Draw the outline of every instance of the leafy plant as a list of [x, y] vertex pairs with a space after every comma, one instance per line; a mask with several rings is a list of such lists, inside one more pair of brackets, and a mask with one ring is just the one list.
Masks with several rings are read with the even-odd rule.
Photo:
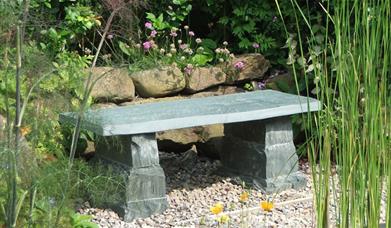
[[159, 31], [154, 28], [154, 23], [146, 22], [145, 27], [145, 36], [141, 42], [141, 43], [130, 42], [130, 45], [119, 40], [119, 48], [128, 58], [131, 61], [129, 67], [131, 71], [135, 71], [152, 68], [156, 66], [167, 65], [176, 65], [186, 73], [190, 75], [194, 67], [198, 67], [205, 66], [209, 64], [223, 63], [229, 62], [233, 57], [233, 56], [228, 49], [228, 43], [224, 42], [222, 46], [218, 47], [216, 42], [210, 39], [195, 38], [195, 33], [190, 30], [189, 26], [185, 26], [181, 29], [176, 28], [166, 29]]
[[92, 222], [91, 223], [92, 216], [88, 215], [82, 215], [78, 213], [74, 213], [76, 214], [71, 215], [71, 222], [70, 222], [72, 227], [75, 228], [98, 228], [100, 227], [96, 224]]
[[[391, 196], [389, 192], [391, 167], [390, 152], [390, 121], [387, 109], [391, 104], [391, 97], [387, 88], [389, 83], [391, 42], [389, 18], [391, 1], [354, 1], [327, 2], [322, 6], [327, 17], [323, 24], [325, 28], [320, 30], [321, 37], [313, 28], [311, 21], [296, 1], [292, 1], [292, 6], [298, 17], [302, 17], [306, 22], [306, 28], [311, 30], [308, 37], [298, 36], [297, 46], [300, 54], [298, 59], [292, 58], [292, 67], [304, 68], [304, 75], [313, 74], [317, 97], [322, 103], [323, 109], [314, 116], [309, 115], [302, 118], [309, 128], [308, 137], [309, 143], [307, 151], [312, 171], [317, 222], [317, 227], [378, 227], [382, 205], [382, 192], [387, 188], [386, 208], [387, 212], [391, 211]], [[337, 224], [330, 224], [330, 211], [329, 206], [331, 199], [335, 201], [338, 208], [333, 217], [337, 218]], [[310, 57], [304, 53], [305, 39], [310, 41]], [[389, 227], [391, 223], [390, 213], [385, 213], [385, 226]], [[298, 35], [303, 27], [298, 26]], [[332, 161], [336, 163], [336, 169], [332, 166]], [[317, 56], [317, 50], [322, 53]]]
[[73, 45], [83, 46], [81, 40], [83, 35], [84, 35], [94, 27], [102, 25], [97, 15], [93, 12], [89, 6], [77, 5], [73, 5], [65, 8], [65, 17], [62, 23], [58, 26], [43, 30], [40, 32], [48, 39], [43, 42], [39, 43], [43, 49], [49, 50], [56, 53], [67, 50]]
[[[189, 14], [191, 12], [192, 8], [191, 0], [171, 0], [167, 1], [162, 1], [160, 2], [158, 1], [153, 4], [158, 7], [151, 12], [146, 12], [146, 18], [153, 23], [154, 27], [158, 30], [170, 29], [174, 27], [179, 28]], [[163, 12], [162, 9], [166, 9]], [[152, 12], [158, 12], [157, 13]]]

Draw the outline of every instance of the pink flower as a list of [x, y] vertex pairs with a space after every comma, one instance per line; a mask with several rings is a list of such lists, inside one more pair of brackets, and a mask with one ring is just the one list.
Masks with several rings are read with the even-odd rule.
[[177, 36], [177, 33], [175, 31], [171, 31], [170, 36], [175, 37]]
[[258, 43], [254, 43], [252, 44], [253, 48], [258, 49], [260, 47]]
[[153, 29], [153, 26], [151, 22], [146, 22], [145, 25], [146, 28], [149, 29]]
[[191, 74], [193, 70], [194, 69], [190, 66], [186, 66], [184, 69], [184, 70], [187, 75], [191, 75]]
[[182, 48], [182, 50], [187, 48], [187, 44], [182, 44], [178, 47], [180, 47], [181, 50]]
[[245, 65], [243, 61], [239, 61], [235, 63], [234, 66], [235, 68], [239, 70], [243, 69]]
[[147, 51], [152, 47], [152, 43], [149, 41], [147, 41], [143, 43], [143, 47], [145, 51]]
[[192, 36], [190, 37], [195, 36], [195, 33], [193, 31], [189, 31], [189, 36]]
[[157, 31], [156, 30], [152, 30], [150, 35], [151, 37], [155, 37], [157, 33]]

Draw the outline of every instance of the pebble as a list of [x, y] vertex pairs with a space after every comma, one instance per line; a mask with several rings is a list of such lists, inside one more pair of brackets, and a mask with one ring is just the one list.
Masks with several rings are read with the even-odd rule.
[[[216, 221], [211, 216], [209, 208], [219, 201], [225, 205], [224, 212], [230, 215], [229, 223], [219, 227], [316, 227], [313, 200], [308, 197], [312, 197], [312, 191], [311, 170], [307, 162], [301, 160], [299, 166], [301, 170], [307, 177], [307, 184], [305, 188], [297, 190], [290, 189], [271, 195], [266, 195], [262, 191], [253, 189], [246, 189], [241, 185], [235, 184], [230, 178], [213, 175], [220, 165], [218, 160], [213, 161], [205, 158], [201, 158], [196, 161], [194, 169], [188, 170], [177, 167], [163, 167], [167, 176], [167, 195], [169, 207], [164, 213], [152, 215], [148, 218], [140, 219], [136, 219], [129, 223], [124, 222], [116, 213], [108, 209], [91, 208], [88, 202], [83, 203], [78, 213], [93, 215], [93, 221], [103, 228], [109, 227], [120, 228], [139, 228], [156, 227], [160, 228], [171, 227], [217, 227]], [[271, 212], [265, 212], [260, 209], [259, 202], [265, 200], [273, 198], [276, 206]], [[335, 215], [337, 207], [332, 199], [330, 205], [331, 222], [335, 224]], [[243, 205], [239, 200], [240, 194], [245, 190], [249, 192], [249, 200]], [[162, 153], [163, 157], [175, 158], [175, 153]], [[300, 202], [286, 203], [297, 199], [307, 199]], [[384, 209], [381, 215], [383, 222], [385, 218]], [[384, 207], [386, 198], [384, 195], [382, 205]]]

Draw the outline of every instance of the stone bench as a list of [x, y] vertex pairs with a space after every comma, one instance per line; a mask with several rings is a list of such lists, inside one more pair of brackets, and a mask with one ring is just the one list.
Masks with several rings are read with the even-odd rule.
[[[97, 134], [96, 145], [96, 156], [100, 159], [113, 163], [125, 170], [127, 181], [121, 202], [113, 206], [127, 221], [164, 211], [167, 206], [166, 195], [166, 185], [164, 172], [159, 163], [158, 148], [155, 133], [161, 131], [213, 124], [225, 124], [225, 134], [221, 157], [224, 172], [241, 178], [253, 186], [272, 191], [285, 188], [298, 187], [305, 184], [305, 180], [298, 170], [298, 160], [293, 142], [290, 115], [319, 110], [321, 106], [317, 100], [270, 90], [258, 91], [219, 96], [187, 99], [182, 100], [135, 105], [123, 107], [88, 111], [84, 114], [81, 124], [82, 129], [89, 130]], [[62, 113], [60, 117], [60, 122], [74, 124], [76, 119], [75, 113]]]

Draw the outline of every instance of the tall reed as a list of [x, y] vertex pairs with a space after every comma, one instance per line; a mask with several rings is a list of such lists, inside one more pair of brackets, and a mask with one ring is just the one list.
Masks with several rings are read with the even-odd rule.
[[[309, 59], [307, 66], [303, 72], [307, 78], [312, 74], [316, 88], [316, 95], [323, 105], [323, 110], [319, 111], [315, 117], [307, 119], [309, 129], [308, 136], [314, 136], [308, 147], [308, 155], [311, 165], [314, 184], [314, 192], [318, 227], [327, 227], [331, 225], [336, 225], [340, 227], [377, 227], [380, 220], [382, 192], [387, 191], [387, 227], [391, 227], [390, 216], [391, 199], [390, 194], [391, 151], [390, 146], [390, 90], [388, 86], [390, 82], [391, 52], [390, 22], [391, 18], [391, 0], [383, 0], [323, 1], [321, 7], [324, 12], [324, 18], [323, 25], [325, 30], [322, 53], [316, 55], [312, 52], [317, 44], [313, 42], [315, 35], [312, 29], [311, 18], [307, 17], [304, 9], [299, 8], [296, 0], [290, 0], [295, 11], [298, 20], [304, 20], [310, 31], [309, 37], [299, 37], [300, 56]], [[338, 208], [335, 216], [337, 224], [330, 224], [330, 212], [329, 207], [331, 199], [335, 201]], [[332, 176], [332, 161], [335, 162], [337, 177]], [[298, 34], [305, 28], [296, 27]], [[310, 54], [305, 53], [307, 47]], [[332, 195], [330, 189], [334, 189]]]

